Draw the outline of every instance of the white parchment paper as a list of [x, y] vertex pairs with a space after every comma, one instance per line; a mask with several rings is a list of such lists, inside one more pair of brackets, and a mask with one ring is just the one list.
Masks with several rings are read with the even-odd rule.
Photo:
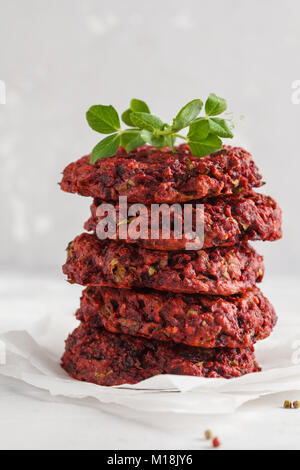
[[92, 397], [103, 403], [113, 403], [144, 411], [181, 412], [198, 414], [221, 413], [230, 413], [246, 402], [264, 395], [286, 391], [300, 390], [300, 344], [298, 331], [291, 328], [284, 335], [276, 333], [273, 338], [261, 343], [257, 348], [257, 356], [264, 372], [230, 380], [222, 379], [209, 379], [194, 377], [166, 375], [157, 376], [133, 386], [129, 385], [117, 387], [103, 387], [70, 379], [60, 366], [60, 357], [63, 351], [64, 341], [68, 334], [78, 324], [69, 317], [50, 317], [46, 316], [27, 331], [13, 331], [3, 332], [0, 336], [2, 344], [2, 355], [0, 369], [0, 374], [21, 380], [35, 387], [49, 391], [52, 395], [83, 399]]

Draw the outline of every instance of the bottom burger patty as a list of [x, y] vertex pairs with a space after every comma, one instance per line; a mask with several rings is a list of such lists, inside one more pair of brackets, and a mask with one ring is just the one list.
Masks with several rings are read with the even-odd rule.
[[77, 319], [98, 327], [103, 325], [109, 332], [127, 334], [162, 341], [167, 341], [205, 348], [227, 347], [232, 348], [244, 348], [253, 346], [256, 342], [269, 336], [276, 323], [277, 319], [274, 308], [258, 288], [254, 288], [244, 293], [230, 297], [217, 297], [201, 295], [189, 295], [157, 292], [150, 290], [129, 290], [97, 287], [91, 286], [84, 290], [81, 300], [81, 306], [77, 313]]
[[69, 337], [66, 343], [66, 350], [62, 360], [62, 366], [71, 377], [79, 380], [107, 386], [138, 383], [143, 380], [159, 374], [166, 374], [187, 375], [212, 378], [228, 378], [239, 377], [246, 374], [260, 371], [252, 349], [230, 349], [226, 348], [214, 349], [204, 349], [180, 345], [171, 345], [166, 343], [133, 337], [125, 335], [118, 335], [108, 332], [102, 328], [95, 328], [82, 324]]

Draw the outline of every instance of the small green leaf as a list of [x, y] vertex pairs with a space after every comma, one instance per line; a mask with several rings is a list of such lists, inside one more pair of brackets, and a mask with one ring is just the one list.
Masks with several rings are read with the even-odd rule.
[[150, 131], [150, 132], [156, 130], [162, 130], [164, 126], [164, 123], [157, 117], [153, 115], [147, 113], [141, 112], [132, 112], [130, 116], [130, 118], [134, 125], [135, 126], [141, 129], [144, 129]]
[[116, 131], [120, 129], [120, 122], [119, 117], [117, 112], [113, 106], [96, 105], [91, 107], [88, 111], [86, 115], [87, 120], [91, 128], [96, 131], [103, 134], [109, 134]]
[[95, 148], [93, 149], [92, 154], [90, 160], [90, 164], [94, 164], [98, 159], [114, 156], [119, 147], [121, 139], [119, 134], [117, 133], [109, 136], [105, 138], [97, 144]]
[[141, 136], [144, 141], [157, 148], [161, 148], [167, 146], [166, 136], [154, 136], [152, 132], [149, 131], [144, 129], [144, 130], [141, 131]]
[[201, 141], [206, 139], [210, 132], [210, 129], [208, 120], [204, 118], [198, 118], [200, 119], [190, 125], [188, 136], [188, 139], [192, 141]]
[[208, 120], [210, 131], [210, 133], [214, 134], [220, 137], [227, 138], [233, 138], [233, 134], [226, 120], [225, 119], [217, 118], [209, 118]]
[[130, 108], [125, 111], [122, 115], [122, 119], [125, 124], [131, 127], [135, 127], [130, 117], [132, 112], [144, 112], [149, 114], [150, 110], [148, 106], [144, 101], [136, 99], [132, 99], [130, 104]]
[[193, 155], [194, 156], [199, 157], [203, 157], [209, 155], [214, 152], [221, 149], [222, 147], [222, 142], [220, 138], [218, 136], [210, 134], [206, 138], [201, 141], [191, 140], [189, 138], [189, 142], [190, 149]]
[[205, 104], [205, 111], [207, 116], [215, 116], [220, 114], [224, 112], [227, 108], [227, 104], [226, 100], [220, 97], [219, 97], [213, 93], [211, 93], [208, 98]]
[[173, 121], [173, 125], [172, 128], [175, 132], [188, 126], [190, 123], [192, 121], [198, 116], [203, 106], [203, 102], [199, 99], [195, 99], [184, 106], [179, 112], [176, 117]]
[[143, 145], [144, 145], [145, 141], [142, 139], [140, 130], [136, 130], [138, 131], [123, 132], [121, 136], [121, 146], [125, 148], [127, 152], [130, 152], [135, 149]]
[[131, 127], [135, 127], [134, 126], [130, 118], [130, 116], [132, 112], [132, 110], [130, 109], [128, 109], [124, 112], [123, 113], [121, 117], [123, 122], [127, 125]]
[[132, 99], [130, 105], [130, 110], [134, 112], [142, 112], [149, 113], [150, 115], [150, 110], [148, 106], [144, 101], [136, 99]]

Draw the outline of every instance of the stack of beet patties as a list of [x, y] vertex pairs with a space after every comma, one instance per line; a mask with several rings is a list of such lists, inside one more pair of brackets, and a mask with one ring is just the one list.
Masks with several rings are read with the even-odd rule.
[[[240, 148], [224, 147], [221, 151], [201, 159], [193, 157], [185, 144], [172, 153], [169, 149], [155, 149], [149, 146], [127, 153], [121, 147], [115, 156], [90, 164], [88, 156], [68, 166], [64, 172], [61, 188], [65, 191], [94, 198], [91, 217], [84, 227], [92, 233], [83, 233], [68, 245], [68, 260], [62, 269], [70, 282], [85, 285], [77, 317], [82, 323], [67, 340], [62, 366], [74, 378], [104, 385], [132, 384], [157, 374], [172, 374], [231, 378], [260, 370], [254, 355], [253, 345], [270, 335], [277, 319], [273, 307], [255, 285], [262, 280], [264, 273], [263, 258], [248, 244], [248, 240], [278, 240], [281, 236], [281, 212], [275, 201], [267, 196], [252, 192], [253, 188], [262, 186], [261, 176], [249, 153]], [[127, 196], [129, 203], [144, 203], [150, 211], [151, 204], [190, 204], [190, 211], [195, 212], [197, 203], [204, 204], [204, 247], [197, 251], [186, 251], [187, 237], [177, 239], [174, 232], [176, 213], [172, 215], [170, 239], [163, 239], [160, 233], [147, 240], [120, 239], [118, 229], [115, 240], [100, 241], [95, 232], [100, 218], [96, 209], [104, 200], [113, 205], [118, 213], [119, 196]], [[131, 218], [123, 223], [132, 223]]]

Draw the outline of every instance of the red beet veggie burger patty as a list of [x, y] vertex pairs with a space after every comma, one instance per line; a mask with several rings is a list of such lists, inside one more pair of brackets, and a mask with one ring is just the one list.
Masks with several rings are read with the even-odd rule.
[[86, 156], [67, 166], [63, 174], [61, 189], [67, 192], [79, 194], [85, 196], [98, 197], [107, 201], [117, 201], [120, 196], [127, 196], [129, 202], [160, 203], [168, 203], [183, 202], [208, 196], [217, 196], [221, 194], [232, 194], [250, 190], [254, 187], [260, 187], [262, 183], [262, 178], [250, 154], [242, 148], [233, 148], [225, 145], [222, 150], [203, 158], [196, 158], [192, 156], [188, 146], [184, 144], [176, 148], [176, 153], [172, 153], [169, 149], [156, 149], [150, 146], [146, 146], [128, 153], [124, 149], [120, 149], [114, 157], [98, 160], [94, 165], [90, 164], [90, 157]]
[[95, 235], [84, 233], [69, 244], [67, 261], [63, 268], [63, 272], [67, 275], [70, 282], [85, 285], [105, 286], [123, 288], [149, 288], [166, 291], [189, 293], [199, 293], [225, 296], [242, 292], [254, 286], [255, 282], [261, 281], [264, 273], [263, 258], [251, 247], [246, 243], [231, 247], [217, 248], [206, 250], [183, 252], [176, 253], [172, 252], [149, 250], [137, 246], [119, 242], [102, 242]]
[[[143, 236], [137, 240], [132, 239], [128, 231], [127, 243], [137, 243], [146, 248], [173, 251], [186, 249], [186, 245], [190, 240], [189, 236], [191, 232], [183, 230], [186, 226], [184, 214], [192, 220], [192, 230], [196, 231], [196, 210], [197, 204], [204, 204], [203, 222], [204, 230], [204, 236], [203, 249], [219, 246], [232, 246], [242, 241], [276, 241], [282, 237], [282, 213], [278, 205], [271, 197], [256, 193], [250, 193], [242, 196], [221, 196], [217, 198], [189, 203], [185, 208], [181, 206], [180, 212], [170, 210], [169, 206], [162, 207], [162, 213], [170, 222], [170, 236], [164, 237], [161, 224], [157, 226], [157, 230], [153, 230], [155, 215], [151, 216], [151, 206], [147, 206], [147, 211], [138, 215], [140, 224], [137, 228], [137, 232], [142, 232]], [[96, 199], [91, 207], [92, 216], [85, 225], [86, 230], [97, 232], [97, 225], [102, 218], [98, 217], [97, 208], [103, 201]], [[120, 228], [127, 224], [129, 230], [130, 223], [134, 222], [135, 216], [120, 221], [119, 210], [119, 205], [115, 204], [115, 209], [117, 217], [116, 222], [118, 239]], [[182, 233], [181, 239], [176, 235], [175, 226]]]
[[130, 290], [95, 287], [87, 287], [83, 294], [81, 300], [81, 306], [77, 314], [78, 320], [97, 327], [102, 326], [107, 330], [113, 333], [120, 333], [163, 341], [170, 341], [203, 348], [217, 348], [221, 347], [236, 348], [244, 348], [251, 347], [259, 340], [264, 339], [270, 335], [276, 323], [277, 319], [274, 309], [258, 288], [251, 289], [242, 294], [230, 297], [218, 297], [199, 295], [186, 295], [143, 290]]
[[258, 372], [260, 369], [255, 359], [253, 349], [203, 349], [160, 342], [124, 335], [118, 335], [108, 332], [102, 328], [93, 328], [86, 325], [80, 325], [69, 337], [66, 343], [66, 350], [62, 360], [62, 366], [70, 376], [78, 380], [85, 381], [108, 386], [126, 384], [134, 384], [158, 374], [170, 374], [217, 378], [228, 378], [239, 377], [248, 373]]

